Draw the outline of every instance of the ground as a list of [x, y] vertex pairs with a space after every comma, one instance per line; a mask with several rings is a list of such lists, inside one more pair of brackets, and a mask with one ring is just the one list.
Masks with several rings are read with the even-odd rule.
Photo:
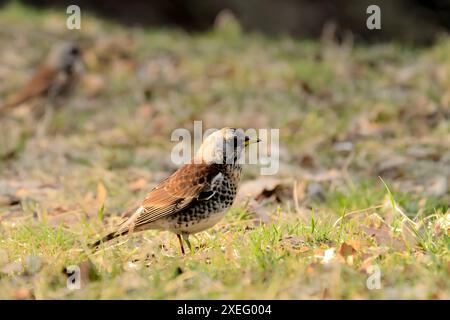
[[[124, 27], [83, 14], [81, 31], [65, 29], [65, 12], [38, 12], [13, 4], [0, 11], [0, 100], [26, 80], [54, 42], [74, 37], [84, 45], [85, 75], [72, 98], [53, 113], [45, 134], [36, 134], [43, 121], [33, 119], [25, 105], [0, 120], [0, 298], [5, 299], [135, 299], [308, 299], [405, 299], [450, 299], [449, 213], [450, 141], [450, 38], [445, 36], [432, 47], [415, 48], [394, 44], [353, 44], [351, 37], [338, 45], [330, 35], [316, 41], [244, 33], [232, 17], [223, 15], [209, 33], [188, 34], [181, 31]], [[169, 159], [175, 143], [169, 139], [176, 128], [192, 129], [194, 119], [203, 121], [203, 128], [239, 127], [280, 129], [280, 171], [274, 176], [261, 176], [259, 165], [245, 165], [241, 195], [221, 223], [193, 239], [194, 251], [181, 257], [175, 235], [150, 230], [93, 251], [86, 246], [119, 222], [121, 213], [137, 204], [154, 185], [177, 168]], [[77, 265], [81, 271], [81, 289], [67, 289], [67, 269]]]

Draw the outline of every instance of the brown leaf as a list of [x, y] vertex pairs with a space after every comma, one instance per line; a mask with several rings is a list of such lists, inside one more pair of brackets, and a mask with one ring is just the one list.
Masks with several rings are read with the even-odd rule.
[[89, 96], [95, 96], [102, 92], [105, 88], [105, 82], [103, 78], [100, 74], [94, 74], [90, 73], [92, 74], [85, 74], [82, 79], [83, 79], [82, 83], [84, 88]]
[[128, 184], [129, 187], [132, 192], [136, 192], [141, 190], [145, 188], [147, 186], [148, 182], [146, 179], [142, 178], [139, 178], [133, 181]]
[[315, 165], [314, 158], [310, 155], [306, 154], [301, 157], [300, 161], [299, 161], [301, 166], [305, 168], [309, 168], [310, 169], [315, 167]]
[[13, 294], [12, 293], [14, 299], [19, 300], [24, 300], [34, 298], [32, 291], [30, 289], [23, 287], [14, 291]]
[[345, 242], [343, 242], [339, 250], [339, 254], [345, 258], [355, 255], [357, 251], [353, 246]]
[[366, 225], [362, 228], [364, 233], [370, 237], [375, 240], [375, 242], [379, 245], [390, 247], [396, 250], [402, 251], [405, 250], [405, 244], [399, 239], [393, 236], [392, 233], [391, 228], [384, 222], [380, 216], [376, 214], [371, 214], [366, 221]]
[[276, 202], [281, 202], [283, 198], [288, 197], [292, 195], [292, 189], [288, 186], [286, 182], [275, 178], [267, 177], [263, 177], [261, 178], [249, 181], [243, 183], [239, 190], [237, 197], [238, 201], [241, 201], [247, 199], [254, 199], [258, 201], [268, 198], [274, 198]]

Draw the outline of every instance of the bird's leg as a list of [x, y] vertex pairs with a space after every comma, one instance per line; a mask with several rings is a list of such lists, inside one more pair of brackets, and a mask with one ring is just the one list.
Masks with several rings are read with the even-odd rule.
[[180, 234], [177, 234], [177, 236], [180, 246], [182, 255], [184, 256], [185, 254], [185, 252], [182, 241], [181, 236]]
[[183, 231], [182, 236], [184, 240], [187, 244], [188, 245], [191, 252], [191, 253], [193, 252], [193, 248], [189, 240], [189, 235], [188, 233], [184, 233]]

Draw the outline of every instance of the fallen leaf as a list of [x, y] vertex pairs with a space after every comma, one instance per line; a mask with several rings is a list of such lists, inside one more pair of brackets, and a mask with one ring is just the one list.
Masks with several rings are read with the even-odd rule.
[[148, 182], [146, 179], [142, 178], [139, 178], [133, 181], [128, 184], [129, 188], [132, 192], [136, 192], [141, 190], [145, 188], [147, 186]]
[[314, 270], [315, 264], [311, 264], [306, 268], [306, 272], [309, 274], [313, 274], [315, 269]]
[[288, 186], [287, 182], [275, 178], [269, 177], [263, 177], [261, 178], [244, 182], [240, 188], [237, 196], [238, 202], [247, 199], [254, 199], [258, 201], [268, 198], [274, 198], [276, 202], [281, 202], [283, 198], [288, 197], [292, 195], [292, 189]]
[[397, 250], [401, 251], [405, 250], [405, 244], [399, 239], [393, 236], [391, 229], [382, 219], [378, 214], [372, 214], [366, 219], [365, 224], [362, 228], [363, 232], [368, 236], [375, 240], [375, 242], [379, 245], [390, 247]]
[[349, 265], [353, 265], [354, 257], [356, 255], [357, 251], [355, 247], [349, 243], [345, 242], [343, 242], [339, 250], [339, 253]]
[[305, 168], [309, 168], [310, 169], [315, 167], [315, 165], [314, 158], [310, 155], [306, 154], [308, 155], [303, 155], [299, 161], [301, 166]]
[[357, 251], [353, 246], [344, 242], [341, 246], [339, 250], [339, 254], [345, 258], [346, 258], [349, 256], [355, 255]]
[[18, 289], [13, 292], [13, 298], [17, 300], [24, 300], [28, 299], [33, 298], [33, 295], [31, 290], [23, 287]]
[[82, 82], [84, 88], [89, 96], [95, 96], [102, 92], [105, 88], [105, 82], [103, 78], [100, 74], [96, 74], [90, 73], [91, 74], [87, 74], [83, 75]]

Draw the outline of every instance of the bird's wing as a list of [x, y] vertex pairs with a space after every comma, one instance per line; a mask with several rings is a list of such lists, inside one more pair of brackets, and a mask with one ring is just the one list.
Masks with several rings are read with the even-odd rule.
[[22, 92], [26, 93], [30, 96], [36, 96], [44, 93], [49, 90], [52, 84], [58, 75], [58, 71], [51, 67], [43, 66], [37, 70], [37, 71], [24, 88]]
[[134, 220], [132, 224], [133, 229], [152, 222], [177, 212], [188, 207], [194, 200], [207, 200], [211, 198], [214, 193], [213, 188], [222, 179], [223, 175], [220, 170], [220, 167], [216, 165], [198, 164], [187, 164], [178, 169], [175, 173], [162, 182], [149, 193], [136, 213], [136, 216], [129, 218]]
[[0, 109], [4, 109], [14, 107], [27, 101], [30, 99], [45, 93], [47, 91], [48, 91], [52, 83], [56, 77], [58, 73], [54, 68], [50, 68], [45, 66], [40, 67], [33, 76], [23, 88], [8, 98], [5, 103]]

